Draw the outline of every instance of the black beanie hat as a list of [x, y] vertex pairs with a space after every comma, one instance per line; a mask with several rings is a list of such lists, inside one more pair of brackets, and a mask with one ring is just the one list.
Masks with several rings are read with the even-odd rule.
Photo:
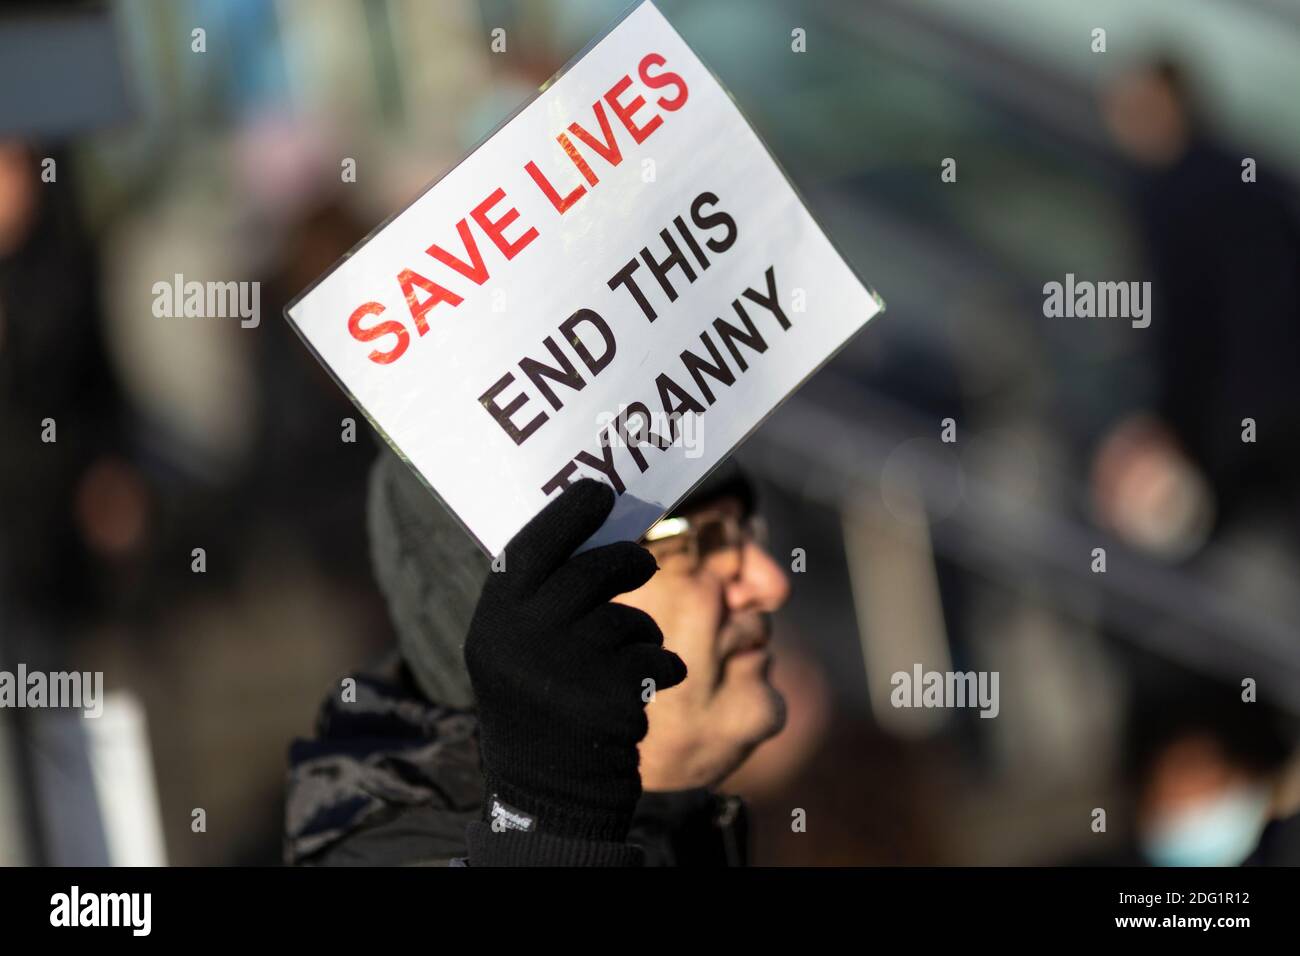
[[691, 511], [723, 497], [734, 497], [740, 502], [744, 517], [752, 515], [756, 507], [756, 493], [748, 477], [734, 458], [729, 458], [719, 465], [696, 486], [669, 514], [678, 515]]

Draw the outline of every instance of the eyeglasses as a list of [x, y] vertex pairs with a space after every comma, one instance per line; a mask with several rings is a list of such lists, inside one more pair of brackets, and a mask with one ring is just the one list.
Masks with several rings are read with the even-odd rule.
[[653, 553], [661, 568], [671, 572], [692, 573], [707, 564], [727, 577], [734, 577], [740, 573], [745, 545], [749, 543], [767, 546], [767, 523], [757, 514], [743, 519], [726, 512], [708, 512], [688, 517], [670, 517], [662, 519], [650, 528], [643, 537], [643, 543]]

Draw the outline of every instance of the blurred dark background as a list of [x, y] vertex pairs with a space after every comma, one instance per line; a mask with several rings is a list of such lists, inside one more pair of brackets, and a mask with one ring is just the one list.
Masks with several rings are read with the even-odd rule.
[[[1065, 0], [662, 0], [658, 6], [733, 94], [847, 258], [884, 297], [889, 309], [743, 446], [741, 457], [759, 479], [778, 557], [804, 548], [808, 563], [778, 624], [777, 680], [790, 700], [791, 724], [731, 782], [756, 808], [755, 861], [769, 864], [1199, 862], [1300, 805], [1293, 752], [1300, 701], [1300, 231], [1294, 181], [1300, 174], [1300, 3], [1289, 0], [1070, 3]], [[285, 752], [339, 677], [391, 646], [391, 631], [370, 574], [364, 515], [365, 478], [377, 446], [368, 426], [280, 318], [283, 305], [364, 235], [449, 167], [624, 9], [604, 0], [127, 0], [0, 7], [0, 667], [101, 670], [112, 702], [99, 723], [50, 712], [0, 712], [0, 863], [278, 863]], [[998, 671], [1000, 714], [891, 708], [889, 676], [918, 662], [929, 669]], [[185, 278], [261, 282], [260, 322], [155, 318], [153, 284]], [[1079, 280], [1152, 282], [1152, 322], [1044, 316], [1044, 284]], [[792, 809], [807, 811], [807, 832], [791, 832]], [[505, 29], [506, 51], [491, 52], [493, 29]]]

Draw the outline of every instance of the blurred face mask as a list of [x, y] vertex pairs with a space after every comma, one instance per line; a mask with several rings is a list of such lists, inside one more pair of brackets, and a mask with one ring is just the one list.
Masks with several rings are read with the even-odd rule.
[[1212, 800], [1169, 814], [1149, 827], [1141, 839], [1142, 849], [1147, 859], [1155, 866], [1236, 866], [1243, 862], [1255, 848], [1265, 824], [1269, 801], [1268, 788], [1260, 786], [1244, 786], [1231, 789]]

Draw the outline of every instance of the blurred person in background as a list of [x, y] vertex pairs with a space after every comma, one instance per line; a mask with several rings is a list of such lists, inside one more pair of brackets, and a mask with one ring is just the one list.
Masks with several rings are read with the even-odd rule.
[[747, 857], [746, 813], [740, 799], [716, 794], [714, 788], [785, 724], [785, 703], [770, 681], [769, 615], [786, 601], [788, 580], [763, 547], [753, 522], [753, 492], [738, 468], [725, 463], [672, 514], [647, 532], [645, 548], [626, 541], [569, 557], [598, 528], [613, 505], [614, 492], [602, 483], [580, 481], [554, 500], [504, 550], [504, 569], [492, 574], [486, 556], [398, 458], [384, 451], [371, 478], [370, 525], [372, 555], [398, 637], [400, 657], [326, 701], [319, 716], [317, 740], [296, 742], [291, 750], [285, 855], [291, 863], [321, 865], [460, 861], [475, 865], [741, 865]]
[[[1281, 514], [1290, 542], [1300, 530], [1300, 391], [1295, 388], [1295, 370], [1300, 359], [1300, 235], [1293, 189], [1278, 177], [1275, 166], [1248, 149], [1217, 142], [1208, 129], [1184, 71], [1169, 60], [1157, 60], [1124, 72], [1105, 91], [1101, 109], [1113, 142], [1135, 166], [1132, 201], [1152, 271], [1150, 359], [1155, 369], [1155, 403], [1116, 424], [1100, 444], [1093, 467], [1093, 498], [1103, 521], [1134, 545], [1178, 560], [1196, 553], [1212, 530], [1258, 514]], [[1243, 441], [1243, 419], [1256, 422], [1257, 440]], [[1257, 159], [1254, 181], [1246, 181], [1243, 159]]]
[[[79, 215], [65, 151], [20, 141], [0, 141], [0, 443], [5, 459], [0, 471], [0, 670], [81, 668], [96, 627], [120, 614], [138, 591], [153, 496], [127, 447], [129, 412], [102, 339], [97, 258]], [[103, 864], [109, 861], [95, 795], [89, 786], [91, 738], [79, 721], [59, 721], [59, 710], [13, 708], [10, 701], [0, 715], [0, 762], [0, 805], [14, 812], [12, 819], [0, 812], [0, 858], [13, 862]], [[60, 180], [42, 178], [48, 169]]]
[[1262, 702], [1243, 700], [1240, 687], [1162, 666], [1159, 671], [1139, 679], [1130, 709], [1125, 734], [1124, 770], [1131, 807], [1131, 826], [1118, 847], [1085, 861], [1093, 864], [1163, 866], [1237, 866], [1247, 863], [1296, 864], [1300, 857], [1286, 858], [1283, 839], [1264, 835], [1295, 810], [1287, 802], [1285, 773], [1295, 753], [1293, 729], [1279, 712]]
[[[140, 545], [149, 506], [147, 488], [134, 466], [122, 455], [127, 411], [102, 339], [97, 265], [71, 189], [43, 184], [39, 153], [23, 141], [0, 142], [0, 435], [7, 463], [0, 471], [0, 561], [12, 629], [23, 631], [20, 621], [40, 632], [61, 637], [87, 617], [109, 594], [105, 579], [115, 561], [129, 555]], [[66, 175], [66, 156], [58, 150], [49, 156]]]
[[259, 502], [258, 512], [250, 517], [250, 533], [270, 515], [279, 526], [288, 526], [320, 570], [329, 574], [333, 586], [355, 588], [369, 579], [364, 524], [356, 519], [365, 499], [370, 458], [363, 432], [366, 420], [285, 321], [276, 320], [294, 296], [327, 270], [365, 235], [366, 228], [355, 211], [337, 196], [326, 193], [318, 201], [293, 215], [276, 247], [262, 287], [263, 310], [271, 318], [256, 338], [252, 363], [261, 413], [256, 420], [256, 433], [237, 495]]
[[1239, 687], [1184, 677], [1164, 687], [1141, 691], [1129, 739], [1130, 761], [1137, 784], [1136, 818], [1138, 850], [1142, 862], [1158, 866], [1235, 866], [1244, 863], [1256, 849], [1266, 825], [1276, 815], [1282, 772], [1292, 751], [1276, 713], [1263, 703], [1242, 701]]

